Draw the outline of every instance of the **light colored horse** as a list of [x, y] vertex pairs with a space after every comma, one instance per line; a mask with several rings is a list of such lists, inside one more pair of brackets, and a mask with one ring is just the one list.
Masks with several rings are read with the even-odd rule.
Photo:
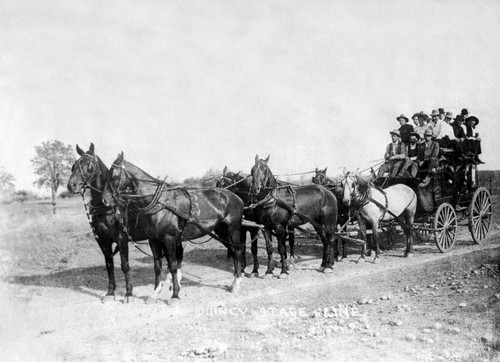
[[390, 221], [395, 219], [394, 215], [399, 218], [405, 231], [406, 239], [406, 248], [404, 256], [409, 257], [413, 251], [412, 244], [412, 232], [411, 228], [413, 223], [417, 205], [417, 197], [414, 191], [409, 187], [403, 184], [399, 184], [391, 186], [383, 190], [371, 186], [370, 183], [359, 176], [348, 172], [345, 176], [342, 182], [343, 190], [343, 202], [355, 211], [358, 219], [361, 236], [364, 242], [359, 262], [363, 262], [366, 252], [366, 232], [367, 224], [371, 224], [373, 229], [373, 238], [375, 245], [375, 255], [374, 262], [377, 262], [380, 253], [379, 244], [378, 231], [379, 223], [383, 221]]

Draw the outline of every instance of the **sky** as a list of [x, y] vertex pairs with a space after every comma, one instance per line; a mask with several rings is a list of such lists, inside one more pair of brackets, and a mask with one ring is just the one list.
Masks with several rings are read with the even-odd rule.
[[16, 189], [36, 190], [32, 185], [36, 178], [30, 161], [35, 156], [34, 147], [45, 141], [54, 139], [86, 149], [93, 141], [97, 155], [109, 166], [122, 150], [126, 159], [151, 174], [172, 181], [201, 176], [210, 169], [221, 170], [227, 165], [230, 170], [249, 172], [257, 154], [263, 158], [270, 154], [269, 166], [275, 174], [299, 173], [327, 167], [330, 177], [340, 173], [344, 167], [351, 170], [368, 168], [371, 161], [381, 159], [390, 139], [389, 131], [399, 127], [395, 117], [442, 107], [457, 114], [463, 107], [481, 120], [477, 130], [482, 137], [484, 170], [500, 169], [500, 158], [496, 155], [500, 124], [497, 120], [500, 113], [500, 1], [441, 1], [213, 0], [106, 0], [54, 0], [47, 2], [20, 0], [1, 0], [0, 8], [0, 167], [15, 176]]

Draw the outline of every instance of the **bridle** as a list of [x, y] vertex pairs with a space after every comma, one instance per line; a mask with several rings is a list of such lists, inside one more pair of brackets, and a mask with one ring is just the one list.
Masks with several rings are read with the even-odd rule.
[[[366, 205], [369, 201], [369, 192], [363, 193], [362, 194], [358, 192], [357, 191], [357, 184], [355, 180], [355, 176], [349, 175], [351, 174], [346, 174], [344, 179], [343, 182], [343, 189], [348, 188], [350, 199], [350, 206], [354, 206], [358, 207]], [[349, 179], [353, 182], [350, 183], [354, 186], [352, 188], [348, 181]]]
[[123, 196], [125, 194], [127, 194], [126, 189], [120, 189], [122, 182], [123, 184], [122, 175], [125, 175], [125, 180], [131, 179], [130, 175], [126, 168], [124, 164], [120, 164], [120, 165], [113, 163], [108, 176], [110, 180], [113, 176], [115, 169], [120, 169], [120, 173], [118, 179], [118, 183], [115, 189], [112, 182], [108, 179], [108, 184], [111, 190], [112, 195], [113, 199], [119, 203], [123, 203], [128, 205], [130, 203], [130, 199]]
[[317, 172], [319, 173], [316, 173], [312, 180], [312, 182], [316, 184], [323, 185], [327, 184], [330, 180], [331, 183], [331, 180], [323, 173], [321, 172]]
[[[92, 181], [99, 180], [99, 178], [103, 173], [99, 166], [97, 157], [89, 154], [84, 154], [76, 163], [78, 167], [83, 184], [80, 193], [84, 193], [87, 188], [102, 194], [103, 190], [95, 187], [91, 185]], [[81, 162], [84, 157], [89, 158], [92, 164], [93, 171], [91, 175], [87, 178], [84, 177], [84, 172], [82, 168]]]
[[[216, 187], [224, 188], [226, 189], [233, 188], [240, 183], [244, 181], [248, 178], [252, 176], [250, 175], [245, 176], [240, 179], [240, 180], [236, 181], [232, 178], [225, 175], [221, 175], [218, 179], [216, 183]], [[239, 174], [233, 174], [232, 175], [236, 176]], [[240, 190], [236, 187], [236, 191]], [[248, 190], [248, 193], [250, 193], [250, 190]]]
[[[255, 184], [257, 180], [257, 179], [253, 174], [251, 175], [253, 179], [252, 184], [249, 191], [249, 195], [252, 196], [256, 196], [260, 194], [263, 190], [269, 189], [273, 190], [273, 187], [269, 186], [265, 186], [267, 185], [272, 174], [271, 173], [269, 168], [266, 164], [263, 171], [263, 176], [259, 177], [262, 179], [262, 186], [260, 191], [259, 192], [255, 192]], [[264, 162], [260, 161], [258, 166], [257, 163], [254, 167], [259, 167]]]

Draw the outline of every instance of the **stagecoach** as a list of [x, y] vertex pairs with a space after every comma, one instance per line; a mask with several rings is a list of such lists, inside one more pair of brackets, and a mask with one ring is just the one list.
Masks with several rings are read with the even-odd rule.
[[446, 252], [452, 249], [456, 241], [458, 226], [467, 226], [475, 243], [480, 244], [487, 238], [491, 227], [492, 217], [491, 195], [488, 189], [479, 185], [478, 171], [476, 165], [470, 163], [466, 164], [458, 164], [453, 156], [453, 150], [443, 149], [443, 156], [440, 160], [440, 164], [436, 171], [422, 180], [410, 177], [399, 178], [385, 177], [379, 177], [374, 180], [374, 184], [383, 189], [389, 186], [402, 183], [412, 188], [417, 196], [417, 210], [413, 227], [419, 238], [434, 238], [438, 249], [442, 252]]

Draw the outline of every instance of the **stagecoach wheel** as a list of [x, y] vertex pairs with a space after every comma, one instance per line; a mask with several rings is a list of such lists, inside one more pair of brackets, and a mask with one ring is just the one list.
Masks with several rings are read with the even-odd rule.
[[481, 244], [488, 235], [491, 227], [492, 212], [490, 192], [485, 187], [480, 187], [475, 192], [472, 198], [471, 204], [469, 206], [469, 230], [475, 243]]
[[458, 222], [456, 213], [454, 209], [451, 204], [447, 203], [442, 203], [438, 208], [436, 212], [434, 220], [435, 238], [436, 243], [439, 250], [444, 253], [450, 250], [454, 245], [457, 233]]

